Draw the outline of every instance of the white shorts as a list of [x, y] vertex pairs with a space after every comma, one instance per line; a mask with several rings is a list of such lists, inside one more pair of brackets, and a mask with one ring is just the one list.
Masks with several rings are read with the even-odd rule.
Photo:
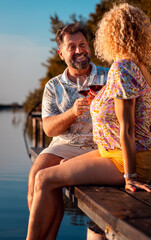
[[69, 159], [83, 154], [91, 151], [95, 149], [94, 148], [89, 146], [88, 147], [80, 146], [82, 147], [78, 146], [75, 146], [67, 144], [56, 144], [51, 146], [49, 146], [43, 150], [40, 154], [47, 153], [53, 154], [63, 158], [64, 159]]

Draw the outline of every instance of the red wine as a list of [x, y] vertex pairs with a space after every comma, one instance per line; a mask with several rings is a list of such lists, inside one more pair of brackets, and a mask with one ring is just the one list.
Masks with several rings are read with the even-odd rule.
[[90, 85], [89, 88], [94, 91], [96, 92], [101, 90], [103, 86], [104, 85]]
[[86, 89], [78, 91], [79, 93], [80, 94], [86, 97], [88, 95], [89, 89]]

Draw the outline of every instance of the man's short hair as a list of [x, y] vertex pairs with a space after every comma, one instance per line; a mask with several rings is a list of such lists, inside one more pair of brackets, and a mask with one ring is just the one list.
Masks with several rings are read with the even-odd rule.
[[70, 34], [74, 34], [80, 32], [84, 35], [85, 38], [88, 42], [86, 31], [84, 27], [78, 22], [77, 23], [69, 24], [65, 26], [60, 27], [57, 32], [56, 35], [56, 41], [59, 48], [60, 46], [63, 42], [63, 36], [68, 33]]

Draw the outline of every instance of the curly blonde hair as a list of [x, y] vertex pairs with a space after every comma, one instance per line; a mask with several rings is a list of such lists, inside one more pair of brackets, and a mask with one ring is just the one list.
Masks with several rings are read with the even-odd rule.
[[129, 58], [134, 59], [141, 62], [147, 66], [151, 65], [151, 24], [150, 20], [142, 10], [126, 3], [113, 7], [109, 12], [108, 11], [100, 21], [96, 32], [96, 36], [94, 44], [96, 56], [101, 60], [106, 61], [110, 63], [117, 57], [125, 57]]

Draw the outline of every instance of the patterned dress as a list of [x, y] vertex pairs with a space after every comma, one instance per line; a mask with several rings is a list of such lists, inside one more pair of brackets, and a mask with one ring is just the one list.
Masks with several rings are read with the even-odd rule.
[[115, 113], [114, 102], [114, 98], [123, 99], [136, 99], [135, 112], [135, 131], [136, 151], [140, 151], [145, 150], [151, 148], [151, 134], [150, 130], [151, 122], [151, 88], [149, 87], [137, 65], [129, 60], [122, 60], [117, 61], [113, 63], [110, 69], [108, 74], [107, 83], [101, 90], [94, 99], [91, 104], [91, 113], [93, 124], [93, 129], [94, 141], [101, 147], [107, 150], [116, 149], [121, 149], [120, 136], [120, 126]]

